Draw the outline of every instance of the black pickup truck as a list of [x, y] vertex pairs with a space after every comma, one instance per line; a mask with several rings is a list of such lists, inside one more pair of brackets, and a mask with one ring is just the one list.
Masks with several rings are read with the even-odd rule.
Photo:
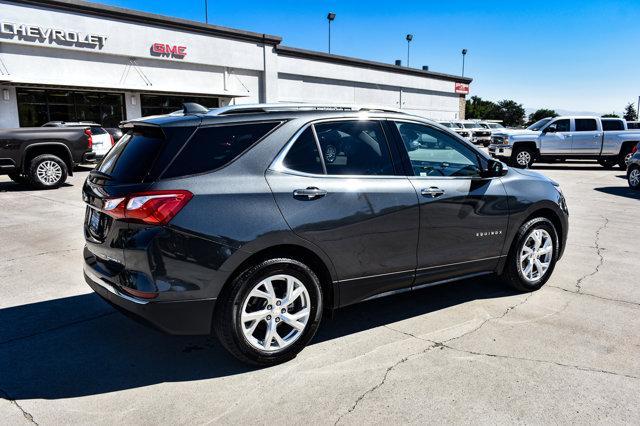
[[72, 175], [74, 167], [81, 163], [92, 161], [95, 154], [92, 150], [92, 134], [90, 128], [86, 127], [48, 127], [32, 128], [0, 129], [0, 175], [6, 174], [14, 181], [27, 184], [38, 189], [46, 189], [57, 188], [65, 182], [68, 175]]

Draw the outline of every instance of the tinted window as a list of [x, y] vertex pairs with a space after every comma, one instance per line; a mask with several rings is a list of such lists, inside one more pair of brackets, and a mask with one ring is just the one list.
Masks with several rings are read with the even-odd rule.
[[548, 126], [548, 129], [555, 129], [556, 132], [569, 132], [570, 130], [570, 120], [568, 119], [560, 119], [562, 120], [557, 120], [552, 123]]
[[624, 125], [622, 120], [616, 120], [602, 120], [602, 124], [604, 132], [605, 131], [614, 131], [625, 130]]
[[457, 140], [445, 133], [427, 126], [411, 123], [396, 123], [411, 162], [415, 176], [478, 176], [480, 171], [477, 154]]
[[149, 130], [149, 132], [144, 134], [138, 133], [129, 133], [122, 137], [119, 141], [107, 154], [101, 163], [97, 166], [97, 170], [111, 176], [113, 180], [122, 183], [137, 183], [142, 182], [144, 178], [148, 173], [165, 142], [161, 131], [157, 130]]
[[576, 129], [577, 132], [584, 131], [596, 131], [597, 129], [596, 119], [575, 119], [575, 123]]
[[93, 135], [102, 135], [107, 133], [103, 128], [99, 127], [92, 126], [90, 129]]
[[313, 132], [310, 126], [297, 139], [288, 152], [284, 160], [283, 165], [289, 169], [302, 172], [316, 174], [324, 174], [322, 164]]
[[163, 175], [164, 178], [176, 177], [202, 173], [215, 170], [229, 163], [258, 141], [279, 124], [279, 122], [272, 122], [268, 123], [252, 123], [199, 128], [169, 167]]
[[376, 121], [340, 121], [340, 122], [317, 124], [316, 129], [328, 175], [393, 175], [394, 171], [385, 137], [380, 123]]

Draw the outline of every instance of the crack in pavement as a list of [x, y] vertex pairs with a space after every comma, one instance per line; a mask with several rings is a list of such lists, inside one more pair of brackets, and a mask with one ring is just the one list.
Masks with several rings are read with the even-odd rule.
[[548, 287], [557, 289], [576, 295], [583, 296], [587, 296], [603, 300], [638, 306], [640, 306], [640, 302], [629, 301], [622, 299], [610, 298], [602, 296], [597, 295], [592, 293], [586, 293], [582, 291], [578, 292], [561, 287], [552, 285], [548, 285]]
[[34, 419], [33, 415], [28, 412], [15, 400], [10, 397], [7, 392], [1, 389], [0, 390], [0, 397], [6, 400], [11, 404], [18, 408], [21, 412], [25, 419], [31, 423], [38, 425], [38, 424]]
[[597, 254], [599, 258], [599, 262], [591, 273], [585, 275], [581, 277], [576, 281], [575, 286], [577, 288], [577, 292], [580, 293], [582, 289], [582, 285], [583, 281], [597, 274], [604, 263], [604, 257], [602, 253], [604, 249], [599, 243], [600, 233], [608, 226], [609, 220], [606, 216], [602, 216], [604, 220], [603, 225], [596, 231], [594, 240], [594, 244]]
[[395, 368], [411, 359], [422, 355], [435, 348], [444, 348], [449, 346], [446, 343], [463, 337], [478, 331], [489, 321], [503, 318], [511, 311], [527, 302], [534, 293], [529, 293], [522, 301], [510, 306], [500, 315], [496, 317], [490, 317], [486, 319], [477, 327], [456, 337], [448, 339], [442, 342], [421, 338], [413, 334], [396, 329], [386, 325], [382, 326], [391, 330], [411, 337], [423, 341], [430, 343], [430, 346], [421, 351], [405, 356], [391, 366], [386, 369], [381, 381], [361, 394], [347, 411], [339, 416], [335, 422], [334, 426], [338, 424], [343, 418], [353, 412], [364, 398], [368, 395], [376, 391], [384, 385], [389, 375]]
[[61, 254], [75, 251], [79, 251], [82, 249], [78, 248], [69, 248], [71, 249], [55, 250], [42, 252], [28, 255], [22, 256], [6, 259], [3, 260], [3, 262], [8, 262], [18, 260], [22, 260], [46, 255], [51, 254]]

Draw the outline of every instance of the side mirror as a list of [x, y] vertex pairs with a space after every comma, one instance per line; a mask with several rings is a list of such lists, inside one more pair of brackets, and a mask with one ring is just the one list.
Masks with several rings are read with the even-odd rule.
[[482, 172], [483, 177], [498, 177], [506, 175], [507, 170], [502, 162], [494, 159], [487, 160], [486, 169]]

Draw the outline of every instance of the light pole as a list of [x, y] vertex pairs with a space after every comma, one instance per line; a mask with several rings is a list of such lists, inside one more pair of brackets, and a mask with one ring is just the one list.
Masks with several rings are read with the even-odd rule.
[[409, 61], [410, 57], [410, 42], [412, 41], [413, 37], [413, 35], [412, 34], [408, 34], [406, 35], [407, 45], [407, 67], [409, 67], [410, 63]]
[[335, 19], [336, 15], [335, 13], [331, 12], [329, 12], [327, 16], [328, 24], [328, 53], [331, 53], [331, 22]]
[[464, 77], [465, 59], [465, 57], [467, 53], [467, 49], [462, 49], [462, 77]]
[[208, 24], [208, 0], [203, 1], [205, 2], [205, 23]]

